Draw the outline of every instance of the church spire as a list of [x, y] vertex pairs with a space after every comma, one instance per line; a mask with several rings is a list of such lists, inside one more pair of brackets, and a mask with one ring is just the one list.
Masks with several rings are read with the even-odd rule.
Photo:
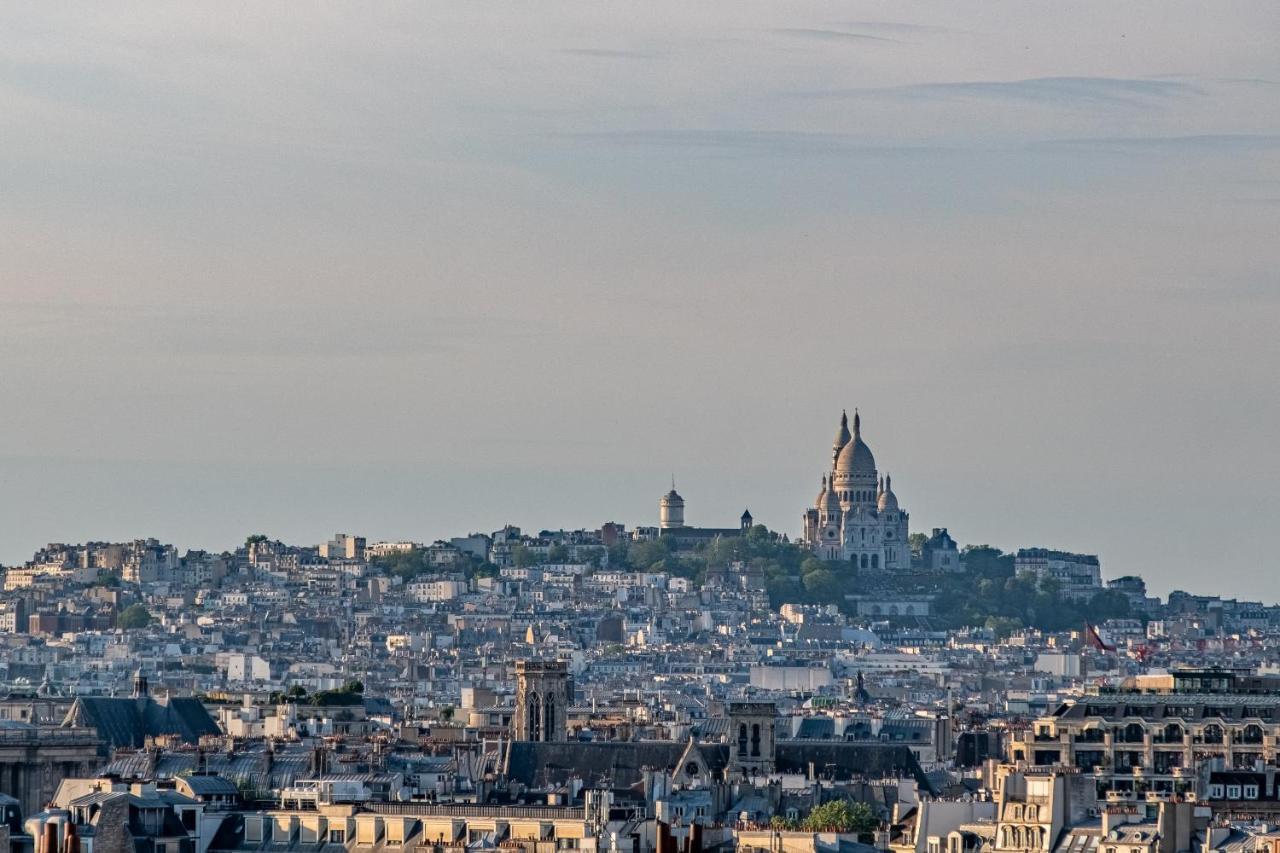
[[853, 422], [853, 436], [856, 437], [860, 435], [860, 416], [856, 407], [855, 409], [855, 414]]
[[848, 419], [846, 410], [842, 410], [842, 414], [838, 430], [832, 446], [832, 467], [834, 467], [841, 451], [846, 444], [851, 440], [851, 436], [848, 426]]

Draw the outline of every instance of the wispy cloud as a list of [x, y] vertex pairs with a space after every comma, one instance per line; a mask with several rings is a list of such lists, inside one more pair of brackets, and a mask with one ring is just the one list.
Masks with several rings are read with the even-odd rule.
[[561, 54], [581, 57], [607, 59], [625, 59], [630, 60], [635, 59], [646, 60], [658, 58], [664, 55], [659, 52], [638, 50], [603, 48], [564, 48], [556, 51]]
[[835, 29], [817, 28], [778, 28], [771, 31], [780, 35], [827, 41], [862, 41], [900, 43], [898, 39], [881, 36]]
[[929, 34], [956, 33], [964, 31], [942, 26], [890, 21], [853, 21], [851, 22], [836, 22], [831, 25], [857, 30], [867, 30], [878, 33], [907, 35], [912, 34]]
[[935, 146], [890, 146], [869, 144], [862, 138], [851, 134], [743, 129], [732, 130], [684, 129], [555, 133], [552, 137], [605, 146], [628, 147], [660, 147], [713, 152], [769, 155], [856, 154], [897, 156], [951, 150]]
[[1038, 147], [1064, 147], [1091, 148], [1100, 150], [1109, 149], [1117, 151], [1194, 150], [1209, 152], [1270, 150], [1280, 147], [1280, 134], [1191, 134], [1193, 135], [1077, 138], [1048, 140], [1034, 144]]
[[1218, 82], [1258, 86], [1271, 87], [1280, 87], [1280, 80], [1275, 80], [1260, 78], [1219, 78]]
[[966, 98], [1059, 104], [1077, 103], [1109, 105], [1142, 106], [1160, 100], [1203, 94], [1202, 90], [1184, 81], [1098, 77], [1042, 77], [1008, 81], [968, 81], [928, 83], [889, 87], [871, 87], [804, 91], [792, 93], [796, 97], [825, 98], [889, 97], [946, 99], [951, 98]]

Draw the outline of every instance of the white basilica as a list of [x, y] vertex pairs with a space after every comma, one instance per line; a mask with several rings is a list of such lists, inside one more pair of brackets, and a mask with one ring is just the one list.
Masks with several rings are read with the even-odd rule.
[[805, 511], [803, 540], [816, 556], [826, 560], [852, 560], [860, 569], [883, 570], [908, 570], [912, 564], [908, 538], [908, 513], [900, 508], [888, 477], [879, 478], [874, 457], [860, 433], [860, 418], [856, 410], [851, 434], [846, 414], [842, 414], [840, 426], [832, 448], [832, 470], [822, 478], [822, 488], [813, 507]]

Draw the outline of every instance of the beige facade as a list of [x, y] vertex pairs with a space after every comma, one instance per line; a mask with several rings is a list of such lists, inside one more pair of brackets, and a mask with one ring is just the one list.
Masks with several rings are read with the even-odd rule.
[[1065, 704], [1053, 714], [1042, 718], [1009, 743], [1008, 756], [1013, 761], [1040, 767], [1068, 766], [1093, 775], [1101, 790], [1167, 793], [1194, 792], [1198, 768], [1209, 759], [1220, 759], [1226, 768], [1251, 769], [1261, 763], [1274, 764], [1280, 739], [1280, 696], [1166, 694], [1162, 695], [1119, 694], [1083, 698]]

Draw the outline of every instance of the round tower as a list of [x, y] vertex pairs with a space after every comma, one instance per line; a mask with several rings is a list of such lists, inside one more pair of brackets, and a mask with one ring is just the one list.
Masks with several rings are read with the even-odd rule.
[[660, 499], [660, 520], [659, 527], [663, 530], [684, 528], [684, 502], [682, 497], [676, 492], [673, 481], [671, 490]]

